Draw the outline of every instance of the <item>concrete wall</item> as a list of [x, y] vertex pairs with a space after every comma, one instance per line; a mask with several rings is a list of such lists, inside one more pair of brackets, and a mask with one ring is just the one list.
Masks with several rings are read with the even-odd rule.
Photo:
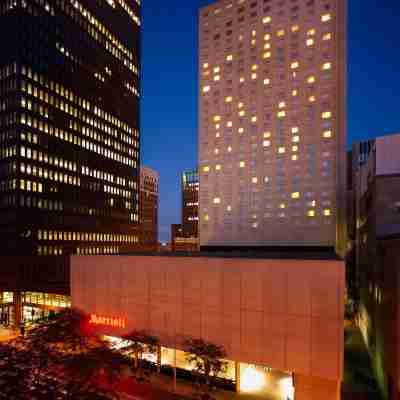
[[261, 364], [277, 369], [336, 381], [341, 380], [343, 354], [344, 262], [338, 261], [261, 260], [238, 258], [175, 257], [141, 256], [105, 256], [81, 257], [75, 256], [71, 258], [72, 265], [71, 278], [72, 304], [88, 313], [94, 313], [104, 316], [128, 318], [126, 330], [104, 327], [104, 333], [118, 335], [136, 329], [146, 329], [160, 336], [163, 344], [174, 345], [175, 331], [178, 338], [176, 347], [181, 348], [181, 339], [188, 336], [200, 337], [225, 346], [228, 352], [228, 358], [237, 361]]

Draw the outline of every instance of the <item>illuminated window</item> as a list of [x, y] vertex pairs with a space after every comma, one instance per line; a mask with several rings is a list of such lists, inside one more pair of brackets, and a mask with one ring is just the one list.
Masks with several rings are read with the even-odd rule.
[[331, 68], [331, 63], [327, 62], [328, 63], [324, 63], [322, 69], [325, 70], [330, 70]]
[[277, 114], [278, 118], [282, 118], [286, 116], [286, 112], [284, 111], [279, 111]]
[[331, 15], [329, 14], [324, 14], [323, 16], [322, 14], [321, 20], [322, 22], [326, 22], [331, 20]]
[[203, 168], [203, 172], [209, 172], [210, 171], [210, 167], [208, 166], [204, 166]]
[[264, 36], [264, 40], [267, 41], [270, 39], [270, 34], [265, 34]]
[[298, 68], [299, 66], [299, 62], [296, 61], [291, 63], [291, 68], [294, 69]]
[[271, 44], [269, 43], [265, 43], [264, 46], [264, 50], [269, 50], [271, 48]]
[[241, 128], [238, 128], [238, 133], [243, 133], [244, 132], [244, 128], [243, 127], [239, 127]]
[[251, 122], [253, 123], [257, 122], [257, 118], [258, 117], [254, 116], [251, 118]]
[[217, 164], [215, 168], [217, 171], [221, 170], [221, 165], [219, 164]]
[[266, 52], [263, 54], [263, 58], [266, 59], [271, 57], [271, 52]]
[[244, 77], [240, 77], [239, 82], [242, 83], [246, 80], [245, 79]]
[[252, 65], [252, 68], [250, 68], [254, 71], [258, 69], [258, 65], [256, 64]]
[[204, 69], [206, 69], [210, 66], [209, 65], [208, 63], [204, 63], [203, 66]]
[[221, 203], [221, 199], [217, 197], [213, 199], [213, 203], [216, 204], [220, 204]]
[[300, 141], [300, 137], [299, 136], [295, 136], [292, 138], [292, 142], [297, 143]]
[[244, 104], [241, 102], [238, 103], [238, 108], [241, 109], [239, 108], [243, 108]]
[[271, 132], [264, 132], [263, 137], [266, 138], [270, 138], [271, 136]]
[[307, 212], [307, 216], [310, 217], [315, 217], [316, 213], [315, 214], [315, 210], [310, 210]]
[[217, 115], [215, 115], [213, 119], [215, 123], [216, 122], [221, 120], [221, 116]]
[[315, 83], [315, 77], [314, 76], [310, 76], [307, 80], [307, 82], [311, 84], [311, 83]]
[[300, 197], [300, 193], [298, 192], [293, 192], [291, 195], [292, 199], [299, 199]]
[[292, 155], [291, 157], [292, 161], [297, 161], [298, 160], [298, 156], [296, 155]]
[[228, 152], [231, 152], [232, 151], [232, 147], [230, 145], [227, 149]]
[[298, 95], [298, 90], [293, 90], [292, 93], [293, 98], [294, 97]]
[[209, 221], [209, 215], [207, 214], [205, 214], [204, 219], [205, 221]]
[[220, 72], [220, 67], [216, 67], [213, 69], [214, 73], [216, 73]]
[[270, 83], [270, 79], [266, 78], [267, 79], [264, 79], [263, 83], [265, 84], [263, 85], [268, 85]]
[[332, 137], [332, 133], [329, 129], [328, 131], [324, 131], [323, 133], [323, 137], [326, 138], [330, 138]]
[[215, 75], [217, 76], [214, 76], [213, 80], [215, 81], [219, 81], [220, 80], [220, 76], [219, 75]]
[[264, 17], [262, 21], [264, 25], [265, 24], [270, 23], [271, 21], [271, 17], [269, 16], [265, 16], [267, 17]]
[[255, 73], [254, 72], [251, 76], [251, 79], [254, 80], [257, 78], [257, 74]]
[[331, 216], [331, 210], [329, 209], [324, 209], [324, 213], [323, 211], [324, 216]]
[[295, 152], [299, 151], [298, 150], [298, 146], [297, 145], [293, 145], [292, 147], [292, 151]]
[[239, 166], [240, 168], [244, 168], [245, 166], [245, 162], [244, 161], [240, 161]]
[[285, 151], [285, 147], [279, 147], [278, 150], [279, 155], [280, 154], [284, 154], [286, 150]]
[[332, 35], [331, 33], [327, 33], [323, 35], [323, 39], [321, 40], [326, 41], [331, 40], [332, 36]]
[[206, 93], [210, 91], [210, 86], [204, 86], [203, 89], [203, 93]]
[[265, 147], [269, 147], [271, 143], [269, 140], [264, 140], [263, 143], [264, 148]]
[[280, 209], [285, 209], [286, 208], [286, 204], [285, 203], [281, 203], [279, 206]]
[[310, 101], [308, 102], [315, 102], [316, 99], [315, 96], [310, 96], [308, 100]]
[[233, 124], [232, 121], [228, 121], [226, 125], [228, 127], [232, 127]]
[[285, 106], [285, 102], [280, 102], [278, 106], [280, 108], [284, 108]]
[[295, 25], [291, 27], [292, 32], [296, 32], [299, 31], [299, 26], [297, 25]]
[[258, 183], [258, 178], [257, 177], [253, 177], [252, 179], [252, 183], [254, 184]]
[[233, 55], [228, 55], [226, 58], [227, 61], [232, 61], [233, 59]]
[[295, 134], [299, 132], [299, 128], [297, 127], [292, 127], [291, 130], [292, 133]]
[[314, 34], [316, 33], [315, 29], [311, 28], [313, 29], [309, 29], [307, 32], [307, 35], [310, 36], [316, 35]]
[[232, 102], [232, 98], [233, 97], [229, 96], [225, 98], [225, 102], [230, 103], [228, 102]]
[[314, 43], [314, 39], [310, 38], [309, 40], [308, 38], [306, 42], [307, 46], [312, 46]]
[[245, 112], [246, 111], [242, 110], [237, 114], [241, 117], [245, 116]]
[[322, 117], [323, 119], [327, 119], [331, 118], [331, 112], [329, 111], [324, 112], [322, 113]]
[[229, 204], [227, 207], [227, 211], [230, 212], [232, 211], [232, 208]]
[[285, 32], [283, 29], [277, 31], [277, 36], [280, 37], [284, 36]]

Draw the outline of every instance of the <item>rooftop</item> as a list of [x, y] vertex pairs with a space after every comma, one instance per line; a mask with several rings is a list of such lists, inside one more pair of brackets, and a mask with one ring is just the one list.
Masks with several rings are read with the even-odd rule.
[[335, 252], [333, 248], [318, 248], [296, 247], [244, 248], [246, 247], [226, 248], [221, 248], [219, 247], [214, 249], [207, 248], [198, 252], [142, 252], [122, 254], [120, 255], [137, 256], [147, 256], [178, 257], [193, 257], [216, 258], [234, 258], [257, 259], [272, 259], [295, 260], [342, 260]]

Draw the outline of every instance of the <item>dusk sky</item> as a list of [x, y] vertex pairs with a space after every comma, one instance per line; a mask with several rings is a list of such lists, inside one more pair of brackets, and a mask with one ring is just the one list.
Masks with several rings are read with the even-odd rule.
[[[180, 173], [185, 170], [195, 168], [197, 161], [197, 33], [198, 8], [213, 2], [198, 0], [181, 0], [174, 2], [167, 2], [160, 0], [144, 0], [143, 5], [142, 94], [142, 118], [141, 125], [142, 143], [142, 163], [160, 172], [160, 239], [164, 241], [169, 240], [170, 223], [180, 223]], [[400, 2], [396, 0], [349, 0], [349, 27], [348, 50], [349, 55], [348, 82], [348, 140], [349, 144], [355, 140], [369, 138], [388, 133], [400, 132], [400, 79], [399, 75], [400, 51], [398, 42], [400, 19]]]

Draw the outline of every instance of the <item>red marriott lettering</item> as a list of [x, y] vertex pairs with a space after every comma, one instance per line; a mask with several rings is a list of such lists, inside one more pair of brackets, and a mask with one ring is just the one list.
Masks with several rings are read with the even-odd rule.
[[114, 317], [110, 317], [100, 316], [95, 314], [91, 314], [89, 322], [91, 324], [108, 326], [118, 328], [125, 328], [126, 326], [126, 322], [127, 322], [126, 318]]

